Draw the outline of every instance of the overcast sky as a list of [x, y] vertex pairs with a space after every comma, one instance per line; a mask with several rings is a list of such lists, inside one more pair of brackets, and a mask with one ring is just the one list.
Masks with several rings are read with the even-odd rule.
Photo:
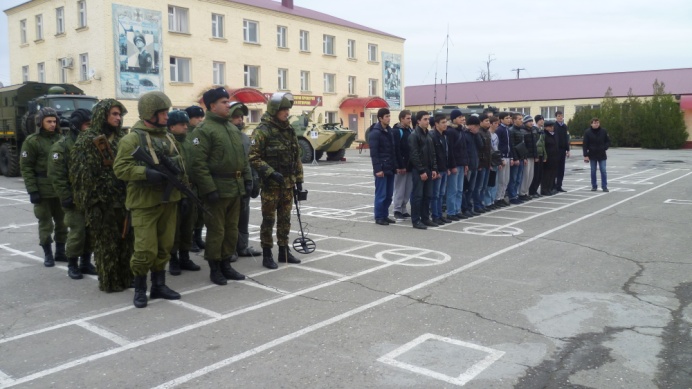
[[[491, 72], [496, 79], [516, 78], [516, 73], [510, 69], [523, 68], [521, 78], [531, 77], [692, 67], [692, 1], [686, 0], [526, 0], [492, 0], [484, 2], [461, 0], [350, 0], [344, 1], [294, 0], [295, 5], [323, 12], [405, 38], [405, 85], [433, 84], [436, 70], [438, 82], [445, 79], [446, 37], [449, 26], [448, 82], [474, 81], [484, 67], [488, 56], [492, 54]], [[0, 81], [9, 84], [6, 14], [0, 16]], [[0, 0], [0, 6], [3, 10], [26, 1], [24, 0]]]

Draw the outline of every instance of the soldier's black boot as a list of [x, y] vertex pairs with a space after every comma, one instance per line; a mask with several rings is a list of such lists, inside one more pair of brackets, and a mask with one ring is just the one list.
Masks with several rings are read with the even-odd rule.
[[190, 259], [189, 253], [188, 251], [184, 251], [180, 250], [179, 253], [180, 268], [183, 270], [193, 271], [197, 271], [201, 270], [201, 267], [196, 264]]
[[44, 266], [47, 267], [53, 267], [55, 264], [55, 260], [53, 255], [52, 246], [51, 244], [41, 245], [42, 249], [43, 247], [44, 255]]
[[177, 252], [175, 252], [175, 251], [171, 253], [169, 263], [169, 271], [172, 276], [177, 276], [181, 274], [181, 268], [179, 258]]
[[68, 258], [68, 275], [71, 279], [75, 279], [75, 280], [84, 278], [78, 266], [78, 259], [79, 258], [76, 257], [72, 258]]
[[57, 262], [67, 262], [68, 260], [65, 249], [65, 243], [57, 243], [56, 241], [56, 245], [55, 260]]
[[205, 241], [202, 238], [202, 229], [194, 229], [193, 239], [193, 243], [201, 250], [205, 249], [206, 243], [205, 245]]
[[230, 263], [230, 257], [227, 257], [220, 262], [220, 270], [224, 277], [228, 280], [235, 280], [239, 281], [245, 279], [245, 276], [233, 269]]
[[133, 303], [136, 308], [143, 308], [147, 306], [147, 298], [146, 294], [147, 290], [147, 284], [146, 275], [141, 276], [135, 276], [133, 281], [135, 290], [134, 296]]
[[214, 284], [221, 285], [227, 285], [227, 280], [225, 276], [221, 272], [220, 267], [221, 261], [209, 259], [208, 261], [210, 268], [210, 279]]
[[279, 246], [279, 254], [278, 261], [281, 263], [299, 264], [301, 261], [293, 256], [288, 246]]
[[97, 275], [97, 271], [95, 267], [91, 262], [91, 253], [84, 253], [80, 258], [80, 260], [79, 269], [82, 274], [91, 275]]
[[165, 283], [165, 270], [160, 270], [162, 271], [151, 272], [151, 276], [152, 286], [150, 292], [150, 298], [153, 299], [162, 298], [168, 300], [176, 300], [181, 298], [181, 295], [168, 287]]
[[263, 266], [269, 269], [277, 269], [278, 267], [277, 263], [274, 261], [272, 253], [271, 248], [265, 247], [263, 247]]

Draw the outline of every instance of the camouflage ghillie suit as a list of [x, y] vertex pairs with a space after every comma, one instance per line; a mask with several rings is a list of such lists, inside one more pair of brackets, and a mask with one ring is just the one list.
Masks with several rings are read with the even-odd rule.
[[[127, 215], [125, 207], [126, 187], [124, 182], [116, 178], [112, 166], [120, 140], [126, 135], [121, 126], [112, 129], [107, 123], [108, 115], [112, 107], [120, 107], [123, 116], [127, 111], [121, 103], [113, 99], [104, 99], [94, 107], [91, 127], [79, 135], [70, 155], [73, 162], [69, 172], [75, 197], [74, 201], [77, 207], [84, 212], [87, 226], [90, 230], [99, 277], [99, 289], [106, 292], [116, 292], [125, 290], [132, 284], [133, 276], [129, 266], [133, 251], [133, 235], [131, 230], [122, 238], [123, 228]], [[103, 155], [95, 144], [94, 139], [102, 134], [106, 135], [112, 154], [106, 149]]]

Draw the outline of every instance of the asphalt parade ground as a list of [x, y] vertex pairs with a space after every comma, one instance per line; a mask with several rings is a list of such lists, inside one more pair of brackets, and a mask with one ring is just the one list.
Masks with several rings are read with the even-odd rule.
[[[345, 161], [305, 165], [305, 187], [310, 193], [300, 209], [307, 234], [318, 245], [314, 254], [297, 255], [304, 263], [267, 271], [259, 258], [242, 258], [233, 266], [249, 278], [217, 287], [208, 280], [208, 267], [199, 254], [191, 256], [204, 270], [167, 278], [167, 284], [183, 295], [179, 301], [151, 300], [146, 310], [132, 307], [133, 290], [110, 294], [101, 293], [93, 276], [76, 281], [67, 278], [65, 263], [45, 269], [33, 210], [21, 179], [0, 177], [0, 388], [440, 388], [692, 388], [692, 243], [692, 150], [668, 151], [615, 149], [608, 151], [609, 193], [590, 191], [589, 168], [577, 154], [568, 160], [565, 192], [426, 231], [413, 229], [408, 221], [386, 227], [373, 223], [374, 184], [368, 151], [348, 150]], [[251, 243], [259, 249], [260, 200], [252, 200]], [[298, 237], [298, 220], [293, 216], [291, 239]]]

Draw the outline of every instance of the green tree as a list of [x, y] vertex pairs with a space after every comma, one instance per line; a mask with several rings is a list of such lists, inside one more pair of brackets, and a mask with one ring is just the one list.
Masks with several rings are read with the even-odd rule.
[[585, 130], [590, 127], [591, 119], [595, 117], [601, 117], [601, 112], [600, 108], [583, 107], [577, 110], [572, 118], [568, 122], [568, 126], [570, 129], [570, 133], [573, 139], [582, 137]]
[[623, 146], [623, 127], [621, 117], [622, 119], [622, 108], [612, 93], [612, 88], [609, 87], [606, 92], [600, 108], [600, 112], [601, 116], [599, 117], [602, 127], [607, 129], [611, 140], [611, 146], [615, 147], [619, 147]]
[[631, 88], [628, 92], [628, 97], [624, 102], [620, 104], [621, 108], [621, 116], [622, 134], [621, 145], [627, 147], [641, 147], [641, 135], [644, 130], [645, 120], [648, 114], [646, 106], [638, 97], [634, 95]]
[[679, 103], [673, 97], [673, 96], [665, 91], [665, 84], [656, 80], [653, 85], [653, 97], [645, 103], [647, 112], [644, 120], [647, 127], [644, 131], [646, 135], [643, 139], [642, 146], [647, 148], [662, 149], [678, 149], [684, 144], [688, 137], [688, 133], [685, 126], [683, 113], [680, 109]]

